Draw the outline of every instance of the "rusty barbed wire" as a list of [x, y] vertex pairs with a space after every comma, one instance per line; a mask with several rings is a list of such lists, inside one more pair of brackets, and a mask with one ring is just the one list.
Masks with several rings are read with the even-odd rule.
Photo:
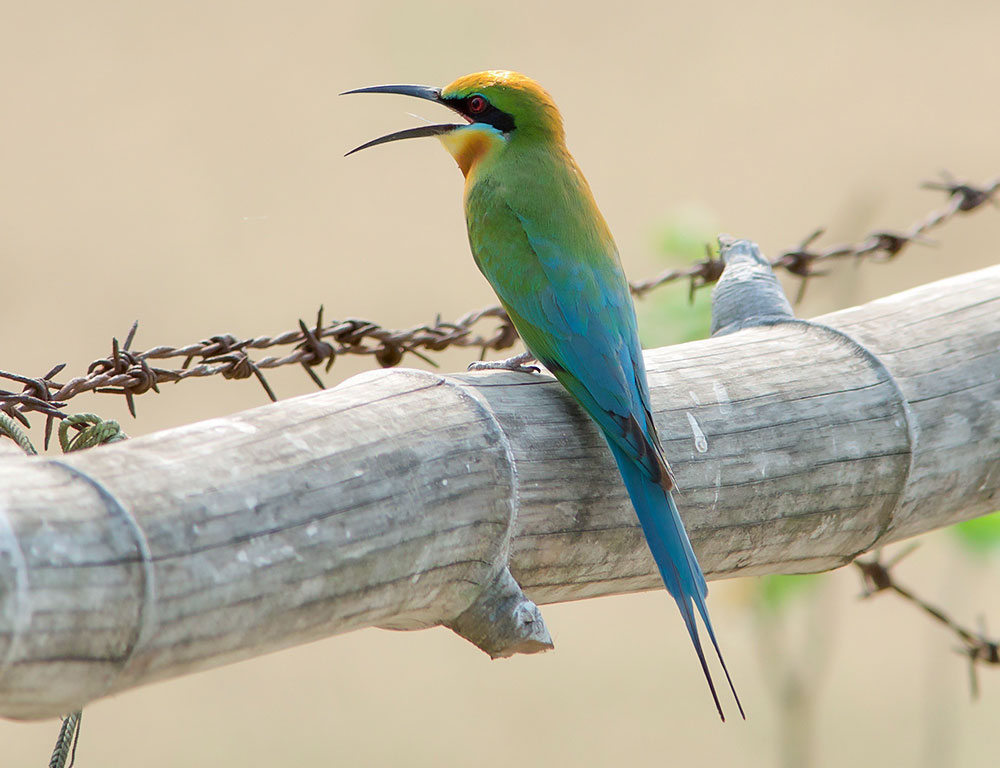
[[[24, 384], [24, 390], [18, 393], [0, 389], [0, 412], [8, 413], [28, 427], [27, 412], [37, 412], [46, 416], [45, 446], [49, 443], [53, 420], [67, 418], [61, 410], [71, 398], [85, 392], [117, 394], [125, 396], [131, 416], [135, 416], [134, 397], [151, 390], [159, 392], [158, 384], [217, 375], [230, 379], [257, 378], [272, 401], [278, 400], [262, 371], [292, 364], [302, 365], [320, 389], [325, 385], [313, 369], [323, 363], [328, 372], [337, 357], [346, 354], [372, 355], [385, 368], [398, 364], [406, 353], [414, 354], [433, 365], [433, 361], [419, 350], [439, 351], [451, 346], [480, 348], [482, 356], [489, 349], [498, 350], [512, 347], [518, 337], [502, 307], [492, 307], [468, 313], [453, 323], [437, 319], [434, 324], [403, 330], [389, 330], [367, 320], [351, 319], [324, 324], [322, 306], [311, 330], [300, 320], [300, 330], [242, 340], [231, 334], [218, 335], [199, 342], [178, 347], [163, 345], [141, 352], [130, 351], [138, 325], [134, 322], [123, 345], [114, 337], [111, 355], [91, 362], [85, 374], [62, 382], [54, 378], [65, 366], [61, 364], [40, 377], [29, 377], [0, 370], [0, 377]], [[251, 360], [248, 350], [295, 345], [289, 354]], [[491, 334], [477, 333], [473, 327], [485, 318], [497, 318], [498, 326]], [[183, 357], [180, 368], [155, 367], [151, 361]]]
[[[816, 269], [815, 265], [828, 260], [850, 257], [880, 261], [890, 261], [896, 257], [912, 242], [930, 243], [924, 236], [928, 232], [948, 222], [959, 213], [971, 212], [988, 203], [997, 206], [997, 194], [1000, 189], [1000, 176], [979, 186], [956, 180], [946, 172], [942, 172], [942, 181], [925, 182], [921, 187], [947, 192], [948, 199], [945, 205], [932, 211], [905, 230], [874, 230], [858, 243], [834, 245], [819, 249], [811, 246], [825, 233], [823, 228], [816, 229], [796, 246], [769, 260], [772, 268], [782, 268], [802, 279], [796, 300], [800, 302], [808, 279], [827, 273]], [[639, 297], [663, 284], [682, 279], [690, 280], [692, 296], [697, 288], [716, 282], [721, 274], [723, 266], [721, 262], [714, 259], [710, 253], [706, 259], [685, 268], [667, 270], [651, 278], [632, 284], [633, 293]]]
[[[110, 356], [91, 362], [85, 375], [62, 381], [55, 379], [66, 365], [57, 365], [41, 377], [30, 377], [0, 370], [0, 377], [22, 384], [22, 392], [0, 389], [0, 410], [29, 427], [26, 413], [33, 412], [46, 416], [45, 445], [49, 444], [54, 420], [68, 417], [62, 410], [69, 399], [87, 391], [125, 396], [130, 415], [135, 416], [134, 396], [150, 391], [159, 392], [158, 384], [218, 375], [228, 379], [256, 378], [272, 401], [278, 399], [265, 378], [264, 371], [288, 365], [301, 365], [318, 387], [325, 387], [315, 369], [322, 365], [329, 372], [337, 357], [348, 354], [373, 356], [382, 367], [393, 367], [409, 353], [436, 365], [424, 352], [438, 352], [450, 347], [477, 348], [482, 359], [488, 350], [499, 351], [513, 347], [519, 336], [501, 306], [493, 306], [466, 314], [451, 323], [439, 317], [431, 324], [396, 331], [366, 320], [352, 318], [324, 323], [322, 306], [311, 328], [300, 318], [297, 329], [274, 335], [242, 339], [227, 333], [178, 347], [162, 345], [138, 353], [131, 350], [138, 324], [134, 323], [122, 345], [114, 337]], [[941, 182], [928, 182], [922, 186], [948, 193], [948, 201], [903, 231], [875, 230], [859, 243], [818, 248], [812, 246], [824, 231], [818, 229], [793, 248], [772, 259], [771, 264], [802, 278], [799, 299], [808, 280], [823, 273], [814, 266], [824, 261], [851, 256], [889, 262], [913, 242], [922, 242], [927, 232], [942, 225], [960, 213], [972, 212], [988, 203], [997, 205], [1000, 176], [980, 186], [958, 181], [945, 173]], [[718, 280], [724, 266], [709, 250], [706, 259], [683, 269], [673, 269], [630, 285], [635, 296], [640, 297], [665, 284], [687, 278], [691, 293]], [[294, 345], [288, 354], [251, 359], [249, 351]], [[183, 358], [181, 367], [156, 367], [154, 361]], [[490, 318], [497, 322], [491, 332], [476, 331], [477, 325]]]
[[973, 700], [979, 696], [977, 669], [979, 664], [1000, 665], [1000, 640], [989, 638], [984, 627], [980, 632], [974, 632], [962, 626], [942, 610], [930, 604], [895, 581], [892, 570], [903, 559], [918, 548], [915, 544], [908, 547], [887, 562], [882, 562], [880, 551], [870, 560], [855, 559], [854, 564], [861, 572], [864, 584], [863, 598], [868, 598], [877, 593], [887, 590], [894, 592], [915, 605], [939, 622], [943, 624], [957, 637], [961, 644], [959, 652], [966, 656], [969, 662], [970, 678], [970, 689]]

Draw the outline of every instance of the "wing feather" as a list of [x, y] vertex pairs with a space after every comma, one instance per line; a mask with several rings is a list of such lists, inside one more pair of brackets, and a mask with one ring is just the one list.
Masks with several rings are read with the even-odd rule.
[[476, 205], [477, 216], [469, 222], [470, 244], [478, 265], [492, 285], [530, 351], [558, 378], [614, 443], [641, 467], [647, 476], [669, 489], [673, 482], [657, 440], [650, 411], [648, 391], [631, 296], [615, 252], [567, 253], [554, 236], [496, 199], [492, 205]]

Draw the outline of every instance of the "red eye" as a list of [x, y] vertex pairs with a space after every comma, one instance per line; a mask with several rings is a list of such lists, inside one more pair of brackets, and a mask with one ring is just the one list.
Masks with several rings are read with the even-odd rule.
[[469, 112], [474, 115], [482, 114], [487, 109], [488, 103], [484, 96], [478, 95], [474, 95], [467, 100], [467, 108]]

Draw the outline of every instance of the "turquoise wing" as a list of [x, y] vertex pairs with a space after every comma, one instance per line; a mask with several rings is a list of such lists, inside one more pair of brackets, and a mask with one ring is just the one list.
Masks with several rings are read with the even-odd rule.
[[649, 396], [631, 294], [615, 253], [600, 253], [602, 243], [592, 243], [588, 254], [567, 254], [552, 235], [503, 204], [475, 207], [469, 218], [470, 245], [477, 262], [507, 310], [531, 353], [553, 373], [616, 445], [653, 480], [669, 488], [672, 482], [659, 448], [649, 406]]

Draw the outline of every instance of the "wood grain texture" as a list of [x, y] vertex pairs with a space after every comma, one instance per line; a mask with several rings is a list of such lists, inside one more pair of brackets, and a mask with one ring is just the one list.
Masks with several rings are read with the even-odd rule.
[[[551, 378], [495, 371], [449, 375], [395, 369], [364, 374], [330, 390], [60, 458], [0, 458], [0, 716], [49, 718], [113, 692], [361, 627], [415, 628], [447, 624], [495, 655], [547, 647], [548, 635], [534, 605], [660, 587], [659, 578], [602, 436]], [[707, 576], [714, 577], [832, 569], [879, 545], [1000, 508], [1000, 265], [807, 322], [791, 320], [646, 353], [656, 424], [681, 489], [678, 503]]]

